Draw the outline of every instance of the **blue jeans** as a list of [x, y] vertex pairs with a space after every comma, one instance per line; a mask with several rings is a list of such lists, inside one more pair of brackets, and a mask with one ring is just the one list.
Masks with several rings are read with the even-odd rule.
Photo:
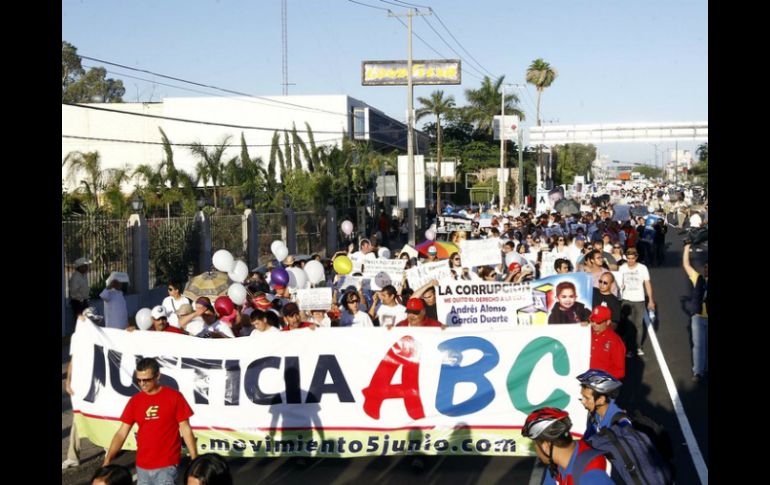
[[137, 485], [175, 485], [178, 471], [176, 466], [171, 466], [155, 469], [143, 469], [136, 466], [137, 474]]
[[703, 375], [707, 371], [708, 359], [708, 318], [696, 315], [691, 316], [691, 323], [693, 346], [693, 374]]

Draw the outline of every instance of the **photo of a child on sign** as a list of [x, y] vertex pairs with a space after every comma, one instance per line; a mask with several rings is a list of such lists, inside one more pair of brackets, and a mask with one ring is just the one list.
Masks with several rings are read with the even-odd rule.
[[555, 291], [556, 300], [551, 308], [548, 319], [548, 324], [563, 324], [587, 322], [591, 312], [583, 303], [577, 301], [577, 292], [574, 283], [570, 281], [563, 281], [556, 286]]

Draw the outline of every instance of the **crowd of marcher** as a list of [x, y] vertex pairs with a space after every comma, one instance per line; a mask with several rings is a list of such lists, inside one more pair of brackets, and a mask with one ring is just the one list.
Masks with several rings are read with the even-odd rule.
[[[551, 468], [554, 483], [571, 483], [565, 478], [580, 473], [584, 483], [612, 483], [605, 471], [605, 455], [592, 447], [592, 437], [617, 426], [632, 429], [632, 421], [614, 402], [626, 373], [626, 360], [642, 356], [647, 326], [656, 319], [655, 292], [648, 268], [665, 264], [668, 231], [708, 227], [708, 203], [695, 188], [676, 189], [664, 184], [633, 187], [606, 187], [570, 198], [577, 207], [561, 211], [524, 208], [502, 211], [446, 207], [425, 235], [429, 238], [417, 248], [405, 245], [401, 251], [391, 251], [383, 242], [398, 240], [398, 226], [380, 221], [372, 235], [346, 246], [326, 260], [317, 255], [290, 255], [252, 270], [244, 283], [248, 295], [240, 305], [227, 295], [198, 296], [184, 292], [183, 282], [168, 282], [168, 295], [148, 312], [129, 322], [120, 274], [110, 278], [100, 297], [106, 303], [103, 321], [88, 304], [86, 273], [89, 260], [79, 259], [69, 285], [72, 310], [79, 319], [89, 318], [98, 324], [130, 331], [162, 331], [202, 338], [258, 338], [267, 332], [312, 330], [335, 327], [448, 326], [437, 311], [435, 278], [413, 289], [405, 271], [401, 280], [373, 287], [363, 276], [367, 261], [374, 259], [404, 259], [405, 270], [447, 259], [451, 278], [469, 281], [523, 283], [549, 275], [582, 272], [590, 274], [594, 289], [590, 304], [578, 302], [575, 284], [567, 282], [556, 285], [554, 305], [548, 316], [548, 324], [573, 323], [591, 327], [591, 370], [580, 376], [582, 401], [591, 416], [583, 439], [575, 443], [570, 434], [571, 423], [565, 411], [551, 408], [538, 409], [529, 416], [522, 433], [535, 441], [538, 457]], [[682, 266], [693, 285], [690, 311], [693, 334], [693, 381], [698, 382], [707, 375], [707, 263], [701, 272], [695, 269], [690, 258], [691, 245], [684, 246]], [[328, 305], [300, 310], [296, 288], [275, 276], [280, 269], [303, 268], [312, 260], [323, 264], [324, 278], [316, 287], [332, 287], [332, 298]], [[470, 267], [462, 265], [462, 240], [497, 240], [502, 262], [497, 265]], [[137, 370], [137, 378], [143, 390], [158, 378], [157, 364]], [[127, 416], [105, 458], [105, 465], [119, 449], [130, 420]], [[337, 257], [360, 263], [344, 274], [337, 271]], [[73, 445], [77, 438], [74, 428], [66, 465], [78, 464]], [[441, 242], [450, 242], [458, 249], [439, 255]], [[175, 423], [185, 423], [191, 412], [178, 414]], [[455, 227], [446, 223], [444, 217], [451, 217]], [[620, 423], [612, 419], [622, 413]]]

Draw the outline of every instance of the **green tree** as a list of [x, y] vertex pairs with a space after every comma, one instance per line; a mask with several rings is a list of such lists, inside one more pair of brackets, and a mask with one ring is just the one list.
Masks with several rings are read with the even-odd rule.
[[[84, 153], [77, 151], [68, 153], [63, 164], [68, 164], [67, 180], [83, 187], [87, 197], [91, 199], [97, 208], [99, 207], [99, 193], [104, 189], [104, 174], [101, 165], [101, 159], [98, 151]], [[84, 173], [84, 178], [77, 180]]]
[[[431, 98], [418, 97], [418, 102], [423, 106], [416, 110], [416, 121], [424, 117], [431, 115], [435, 116], [436, 124], [436, 143], [437, 163], [438, 173], [440, 174], [442, 159], [443, 138], [441, 122], [441, 117], [450, 114], [454, 108], [455, 104], [454, 96], [449, 96], [445, 99], [443, 90], [438, 90], [431, 93]], [[439, 176], [439, 181], [436, 198], [436, 213], [441, 215], [441, 181]]]
[[[558, 75], [557, 69], [551, 67], [549, 63], [546, 62], [541, 58], [534, 60], [527, 70], [525, 80], [536, 87], [538, 95], [536, 105], [536, 117], [537, 127], [541, 126], [540, 107], [542, 94], [545, 88], [550, 87]], [[544, 165], [541, 149], [538, 152], [538, 163], [542, 181], [545, 180]]]
[[585, 144], [571, 143], [573, 144], [559, 145], [553, 147], [556, 164], [554, 172], [554, 182], [556, 185], [573, 183], [575, 175], [585, 175], [590, 170], [591, 164], [596, 157], [596, 147], [591, 144]]
[[224, 136], [220, 143], [216, 145], [209, 151], [204, 145], [199, 142], [194, 142], [189, 148], [194, 155], [198, 156], [200, 160], [196, 166], [198, 171], [199, 178], [206, 183], [210, 180], [213, 186], [214, 198], [214, 208], [218, 210], [219, 204], [220, 185], [222, 180], [225, 164], [222, 159], [225, 151], [229, 146], [230, 136]]
[[[485, 76], [479, 89], [466, 89], [465, 94], [469, 105], [462, 108], [463, 120], [474, 124], [477, 131], [484, 134], [490, 141], [492, 138], [494, 116], [501, 114], [501, 99], [502, 93], [501, 89], [505, 76], [501, 76], [493, 82], [489, 77]], [[519, 99], [515, 94], [505, 94], [505, 113], [519, 116], [521, 120], [525, 119], [524, 113], [517, 106]]]
[[122, 97], [125, 93], [125, 89], [121, 80], [116, 80], [106, 77], [106, 69], [100, 67], [92, 68], [87, 71], [83, 69], [80, 56], [77, 55], [77, 48], [66, 41], [62, 41], [62, 102], [73, 103], [93, 102], [118, 103], [123, 102]]

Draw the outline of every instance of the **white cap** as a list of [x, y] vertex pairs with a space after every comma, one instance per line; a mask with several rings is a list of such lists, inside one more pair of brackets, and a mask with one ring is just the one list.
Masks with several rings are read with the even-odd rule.
[[151, 312], [152, 319], [168, 318], [168, 315], [166, 310], [162, 305], [158, 305], [153, 308]]
[[84, 265], [88, 265], [92, 264], [92, 261], [84, 257], [83, 257], [76, 259], [73, 264], [75, 268], [77, 268]]

